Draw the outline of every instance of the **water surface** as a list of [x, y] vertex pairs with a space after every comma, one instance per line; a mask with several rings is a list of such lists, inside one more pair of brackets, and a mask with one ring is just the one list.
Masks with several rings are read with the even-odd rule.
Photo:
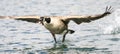
[[[31, 23], [23, 21], [19, 21], [11, 19], [0, 19], [0, 54], [120, 54], [120, 29], [119, 22], [120, 14], [119, 16], [120, 1], [118, 0], [88, 0], [90, 1], [86, 0], [1, 0], [0, 4], [0, 15], [7, 16], [12, 16], [31, 15], [50, 16], [77, 15], [92, 15], [97, 14], [104, 13], [105, 9], [105, 7], [110, 5], [114, 8], [115, 12], [112, 14], [102, 19], [98, 20], [88, 23], [84, 23], [80, 25], [78, 25], [72, 22], [71, 21], [69, 25], [70, 27], [68, 28], [75, 30], [75, 33], [71, 35], [69, 34], [67, 35], [65, 43], [61, 43], [62, 37], [61, 35], [57, 35], [57, 44], [55, 44], [53, 39], [51, 35], [48, 30], [45, 29], [42, 25], [38, 24]], [[118, 14], [117, 16], [115, 15]]]

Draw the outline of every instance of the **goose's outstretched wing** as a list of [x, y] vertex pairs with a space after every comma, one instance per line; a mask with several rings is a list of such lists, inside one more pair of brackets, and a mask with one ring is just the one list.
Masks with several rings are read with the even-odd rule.
[[25, 21], [34, 23], [38, 23], [39, 21], [40, 16], [36, 16], [31, 15], [27, 16], [0, 16], [0, 19], [12, 19]]
[[16, 20], [20, 20], [30, 22], [34, 23], [38, 23], [40, 18], [40, 16], [17, 16], [13, 18]]
[[105, 12], [102, 14], [95, 15], [91, 16], [66, 16], [62, 18], [65, 22], [69, 22], [71, 20], [78, 24], [82, 23], [83, 22], [89, 23], [90, 22], [104, 17], [110, 14], [111, 14], [112, 10], [111, 5], [109, 8], [107, 5]]

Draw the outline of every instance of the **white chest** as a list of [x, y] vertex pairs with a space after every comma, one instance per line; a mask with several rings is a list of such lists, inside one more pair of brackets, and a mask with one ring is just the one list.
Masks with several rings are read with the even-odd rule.
[[50, 31], [57, 34], [61, 33], [68, 28], [65, 26], [65, 25], [60, 19], [52, 18], [50, 23], [44, 22], [44, 26]]

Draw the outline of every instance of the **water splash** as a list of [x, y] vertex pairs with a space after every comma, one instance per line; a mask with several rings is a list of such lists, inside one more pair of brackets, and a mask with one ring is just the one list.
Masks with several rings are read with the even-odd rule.
[[119, 34], [120, 32], [120, 9], [118, 9], [113, 13], [115, 18], [114, 23], [110, 25], [104, 29], [104, 34]]

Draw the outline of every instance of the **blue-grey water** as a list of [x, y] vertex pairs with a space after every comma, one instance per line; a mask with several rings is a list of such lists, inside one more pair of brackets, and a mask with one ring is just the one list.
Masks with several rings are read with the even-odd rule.
[[0, 19], [0, 54], [120, 54], [120, 21], [120, 1], [118, 0], [0, 0], [0, 15], [5, 16], [18, 16], [29, 15], [48, 16], [56, 16], [75, 15], [92, 15], [97, 14], [104, 13], [106, 5], [107, 6], [112, 6], [113, 9], [114, 7], [114, 12], [110, 15], [103, 18], [99, 20], [94, 21], [89, 23], [84, 23], [80, 25], [78, 25], [74, 23], [71, 21], [69, 25], [70, 27], [68, 28], [75, 30], [75, 33], [71, 35], [72, 34], [68, 34], [66, 37], [66, 41], [63, 43], [61, 42], [62, 38], [62, 36], [61, 35], [57, 35], [57, 44], [55, 44], [53, 39], [51, 35], [48, 30], [45, 29], [42, 25], [38, 24], [31, 23], [24, 21], [19, 21], [11, 19]]

